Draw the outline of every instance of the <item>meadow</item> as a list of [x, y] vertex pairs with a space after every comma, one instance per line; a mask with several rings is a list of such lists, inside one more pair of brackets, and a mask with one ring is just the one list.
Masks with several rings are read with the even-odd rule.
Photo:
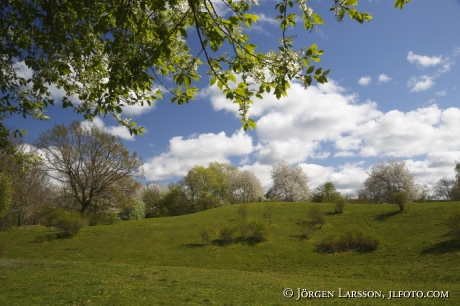
[[[382, 204], [348, 204], [343, 214], [334, 214], [334, 204], [290, 203], [263, 203], [250, 203], [247, 207], [247, 220], [267, 223], [265, 240], [255, 244], [240, 242], [227, 245], [203, 242], [200, 232], [204, 227], [216, 231], [226, 225], [234, 225], [242, 220], [237, 210], [241, 205], [226, 206], [189, 215], [118, 222], [114, 224], [83, 227], [73, 238], [56, 238], [56, 229], [39, 226], [14, 229], [0, 233], [0, 305], [337, 305], [458, 305], [460, 301], [460, 243], [448, 234], [446, 221], [451, 214], [460, 211], [460, 202], [409, 204], [406, 211], [400, 212], [396, 205]], [[350, 252], [327, 254], [317, 251], [318, 243], [332, 234], [338, 234], [358, 229], [380, 241], [377, 250], [365, 253]], [[301, 234], [311, 205], [320, 205], [326, 214], [326, 225], [310, 233], [306, 240]], [[435, 291], [448, 292], [448, 298], [388, 298], [400, 291], [414, 291], [413, 295]], [[274, 207], [271, 225], [263, 216], [268, 204]], [[368, 296], [371, 291], [374, 298], [353, 297], [352, 290]], [[293, 298], [283, 297], [286, 287], [293, 290]], [[315, 296], [297, 298], [302, 289]]]

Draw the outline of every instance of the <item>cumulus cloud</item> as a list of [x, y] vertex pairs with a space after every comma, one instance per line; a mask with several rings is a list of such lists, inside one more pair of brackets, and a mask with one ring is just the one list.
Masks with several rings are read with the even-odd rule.
[[436, 95], [441, 96], [445, 96], [447, 94], [446, 90], [444, 90], [436, 92]]
[[89, 127], [96, 126], [100, 128], [103, 128], [106, 132], [110, 134], [121, 138], [122, 139], [132, 141], [134, 140], [134, 136], [130, 134], [127, 128], [122, 126], [106, 126], [102, 120], [101, 118], [97, 117], [91, 122], [87, 121], [82, 122], [81, 125]]
[[362, 86], [366, 86], [370, 84], [372, 79], [370, 76], [364, 76], [359, 79], [358, 84]]
[[[243, 160], [241, 169], [253, 171], [260, 179], [264, 187], [269, 187], [271, 183], [269, 170], [271, 165], [279, 161], [284, 160], [292, 164], [300, 164], [308, 174], [312, 188], [331, 180], [341, 192], [357, 192], [366, 177], [366, 171], [363, 162], [343, 164], [339, 166], [319, 165], [324, 161], [316, 160], [314, 164], [311, 159], [351, 157], [368, 161], [377, 158], [393, 157], [406, 159], [412, 170], [417, 176], [417, 182], [426, 183], [431, 186], [442, 176], [449, 176], [453, 171], [454, 161], [460, 157], [456, 150], [460, 147], [460, 109], [456, 107], [441, 109], [435, 104], [409, 111], [394, 110], [386, 112], [378, 110], [377, 103], [369, 100], [360, 102], [355, 94], [349, 93], [332, 79], [329, 83], [312, 86], [305, 90], [301, 84], [294, 82], [288, 92], [288, 97], [278, 100], [270, 95], [263, 95], [263, 100], [256, 100], [249, 112], [251, 117], [258, 121], [254, 136], [238, 132], [230, 136], [223, 134], [205, 134], [186, 139], [179, 137], [171, 138], [169, 151], [153, 158], [146, 163], [145, 168], [149, 179], [156, 180], [183, 176], [194, 165], [206, 165], [211, 161], [228, 162], [228, 156], [235, 156], [239, 160]], [[204, 97], [208, 98], [216, 111], [226, 111], [238, 116], [238, 108], [223, 97], [221, 93], [212, 86], [200, 92]]]
[[417, 92], [424, 91], [430, 88], [434, 85], [434, 77], [429, 76], [427, 75], [423, 75], [425, 76], [415, 77], [411, 77], [406, 85], [411, 88], [410, 91], [413, 92]]
[[420, 67], [428, 67], [437, 65], [441, 63], [442, 61], [442, 56], [433, 56], [431, 57], [422, 55], [418, 55], [410, 51], [408, 54], [407, 59], [409, 62], [417, 65]]
[[185, 139], [181, 136], [173, 137], [170, 141], [169, 151], [150, 159], [144, 164], [145, 175], [148, 180], [162, 180], [186, 175], [187, 171], [196, 165], [206, 166], [210, 161], [229, 162], [228, 156], [240, 156], [249, 154], [253, 151], [252, 138], [247, 134], [241, 131], [238, 131], [229, 137], [223, 132], [216, 134], [212, 133], [202, 134], [197, 137], [192, 137]]
[[[16, 71], [17, 76], [21, 77], [27, 80], [28, 79], [32, 78], [34, 71], [26, 65], [24, 61], [17, 61], [13, 63], [13, 67]], [[64, 96], [65, 98], [66, 94], [65, 89], [59, 88], [54, 84], [50, 84], [52, 85], [48, 85], [48, 90], [50, 93], [52, 98], [57, 99], [55, 100], [60, 101]], [[80, 103], [80, 100], [76, 97], [69, 97], [69, 100], [74, 103]], [[31, 83], [27, 85], [31, 88]]]
[[392, 80], [393, 79], [385, 74], [380, 74], [378, 78], [378, 82], [381, 83], [383, 83], [388, 82]]

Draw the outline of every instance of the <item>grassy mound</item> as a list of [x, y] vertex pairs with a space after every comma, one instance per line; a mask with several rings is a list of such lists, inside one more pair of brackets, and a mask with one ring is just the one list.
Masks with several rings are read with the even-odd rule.
[[[44, 227], [22, 228], [0, 233], [0, 294], [3, 305], [182, 305], [291, 305], [297, 297], [297, 289], [335, 291], [335, 298], [316, 298], [308, 304], [315, 305], [332, 304], [359, 305], [388, 304], [392, 300], [338, 298], [339, 290], [377, 290], [388, 296], [388, 290], [434, 290], [449, 291], [450, 299], [409, 299], [417, 305], [450, 304], [460, 299], [460, 243], [450, 235], [445, 221], [458, 210], [458, 203], [411, 204], [406, 211], [400, 213], [395, 205], [349, 205], [343, 214], [334, 214], [334, 204], [320, 204], [325, 213], [325, 223], [321, 228], [316, 227], [306, 239], [299, 239], [305, 223], [310, 222], [308, 213], [313, 204], [305, 203], [254, 203], [247, 206], [245, 222], [264, 223], [264, 239], [256, 243], [245, 243], [243, 239], [230, 244], [206, 243], [201, 236], [203, 227], [218, 236], [219, 231], [226, 226], [237, 229], [243, 220], [238, 211], [240, 205], [229, 206], [184, 216], [119, 222], [112, 225], [101, 225], [82, 228], [72, 239], [35, 239], [39, 237], [53, 237], [55, 230]], [[376, 250], [366, 253], [350, 252], [325, 254], [317, 251], [318, 244], [329, 237], [359, 230], [381, 242]], [[283, 297], [284, 288], [292, 288], [295, 295], [290, 299]], [[271, 217], [268, 223], [266, 216], [267, 205], [271, 205]], [[393, 306], [405, 302], [393, 299]]]

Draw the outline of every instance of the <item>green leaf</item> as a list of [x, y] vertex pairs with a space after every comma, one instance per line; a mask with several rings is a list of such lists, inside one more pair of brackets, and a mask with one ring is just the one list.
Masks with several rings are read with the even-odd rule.
[[314, 71], [315, 67], [316, 66], [310, 66], [306, 72], [308, 74], [312, 73]]
[[311, 59], [316, 62], [320, 62], [320, 58], [317, 56], [311, 56]]
[[358, 0], [346, 0], [344, 4], [346, 6], [357, 6], [358, 4]]
[[228, 76], [228, 79], [231, 81], [236, 82], [236, 78], [234, 74], [230, 73]]
[[312, 14], [311, 16], [313, 20], [316, 24], [320, 24], [323, 25], [324, 23], [324, 22], [321, 17], [320, 15], [316, 14]]
[[403, 7], [403, 6], [411, 1], [409, 0], [395, 0], [395, 7], [400, 9], [401, 11]]

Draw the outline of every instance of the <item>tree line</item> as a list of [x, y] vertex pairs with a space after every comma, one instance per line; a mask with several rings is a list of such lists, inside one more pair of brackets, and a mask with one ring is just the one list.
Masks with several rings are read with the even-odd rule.
[[238, 203], [268, 201], [342, 203], [346, 201], [353, 203], [389, 203], [398, 204], [402, 210], [407, 202], [428, 200], [434, 198], [450, 201], [460, 200], [460, 163], [455, 163], [456, 180], [441, 178], [431, 192], [427, 187], [415, 183], [415, 178], [404, 161], [393, 159], [378, 162], [368, 170], [368, 175], [357, 195], [341, 194], [331, 182], [326, 182], [313, 190], [309, 189], [307, 173], [298, 165], [292, 166], [283, 161], [271, 166], [272, 187], [265, 190], [257, 177], [250, 171], [240, 169], [228, 163], [211, 162], [206, 166], [193, 166], [180, 181], [166, 185], [154, 182], [143, 186], [138, 179], [143, 178], [142, 159], [135, 153], [131, 153], [118, 138], [95, 126], [89, 127], [75, 121], [68, 126], [57, 125], [40, 135], [33, 145], [15, 142], [16, 150], [25, 154], [33, 152], [42, 159], [25, 168], [10, 155], [2, 153], [0, 157], [0, 227], [17, 226], [39, 223], [44, 212], [57, 208], [88, 214], [116, 214], [118, 219], [137, 219], [141, 218], [182, 215]]

